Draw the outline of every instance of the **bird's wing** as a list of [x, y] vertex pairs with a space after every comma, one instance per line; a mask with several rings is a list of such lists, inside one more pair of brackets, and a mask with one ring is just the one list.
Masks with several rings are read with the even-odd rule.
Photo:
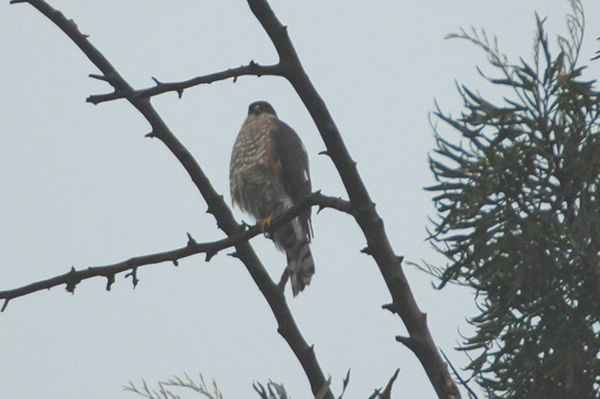
[[[311, 193], [311, 186], [308, 156], [305, 148], [296, 132], [284, 122], [277, 120], [276, 126], [272, 133], [272, 138], [275, 145], [274, 161], [281, 163], [281, 175], [286, 189], [295, 203], [299, 202]], [[310, 208], [305, 216], [310, 232]]]

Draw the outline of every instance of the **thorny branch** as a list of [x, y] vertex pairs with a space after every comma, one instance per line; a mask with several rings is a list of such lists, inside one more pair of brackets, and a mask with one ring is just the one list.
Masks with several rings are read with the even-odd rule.
[[[24, 2], [32, 4], [65, 32], [103, 73], [99, 77], [112, 85], [115, 91], [108, 94], [88, 97], [88, 101], [94, 104], [119, 98], [125, 98], [145, 116], [152, 126], [151, 137], [159, 138], [172, 151], [188, 172], [208, 204], [208, 211], [216, 217], [218, 226], [231, 238], [244, 231], [242, 226], [235, 222], [230, 209], [216, 192], [191, 155], [173, 135], [150, 104], [148, 97], [170, 91], [175, 91], [181, 96], [185, 88], [200, 84], [247, 75], [276, 75], [284, 77], [290, 82], [309, 111], [327, 147], [327, 153], [335, 164], [349, 196], [353, 216], [365, 235], [367, 246], [363, 252], [373, 257], [376, 262], [392, 297], [392, 303], [383, 307], [400, 316], [408, 331], [408, 337], [395, 337], [414, 352], [424, 368], [439, 398], [450, 399], [460, 399], [460, 393], [450, 377], [448, 370], [438, 351], [427, 325], [426, 316], [418, 307], [401, 266], [402, 257], [396, 255], [386, 234], [383, 223], [333, 120], [324, 102], [310, 81], [291, 42], [286, 29], [279, 21], [266, 0], [247, 0], [250, 8], [265, 30], [273, 44], [280, 58], [277, 65], [261, 66], [253, 62], [245, 66], [176, 83], [162, 83], [155, 79], [156, 87], [136, 91], [124, 80], [100, 52], [89, 43], [86, 36], [80, 33], [77, 26], [41, 0], [12, 0], [11, 3]], [[247, 241], [243, 241], [235, 244], [237, 256], [241, 259], [271, 307], [279, 325], [278, 331], [287, 341], [302, 365], [310, 382], [312, 391], [316, 394], [327, 383], [311, 349], [303, 339], [292, 317], [282, 292], [272, 281]], [[328, 390], [324, 398], [333, 399], [333, 394]]]
[[402, 268], [401, 263], [402, 257], [396, 255], [385, 232], [383, 221], [376, 211], [375, 206], [356, 168], [356, 163], [351, 157], [325, 103], [313, 85], [303, 67], [288, 34], [286, 27], [281, 24], [266, 0], [248, 0], [251, 9], [271, 40], [280, 58], [279, 63], [283, 69], [285, 77], [291, 84], [307, 108], [317, 127], [327, 148], [327, 152], [337, 169], [353, 206], [358, 211], [353, 214], [367, 241], [367, 246], [364, 252], [372, 256], [376, 262], [392, 297], [392, 304], [386, 305], [388, 309], [400, 316], [410, 335], [401, 340], [417, 357], [423, 366], [437, 394], [440, 399], [457, 399], [461, 397], [456, 385], [450, 376], [447, 366], [442, 359], [427, 325], [426, 316], [418, 307]]
[[[181, 82], [161, 82], [154, 77], [155, 86], [148, 88], [134, 91], [133, 93], [117, 89], [111, 93], [99, 95], [91, 95], [85, 101], [95, 104], [108, 101], [125, 98], [131, 95], [142, 98], [147, 98], [168, 92], [177, 92], [179, 97], [181, 98], [185, 89], [202, 84], [208, 84], [226, 79], [233, 78], [235, 82], [238, 77], [245, 76], [264, 76], [269, 75], [282, 76], [282, 68], [278, 65], [263, 66], [252, 61], [248, 64], [237, 68], [231, 68], [224, 71], [197, 77]], [[95, 75], [89, 75], [95, 78]]]
[[[4, 311], [11, 300], [39, 291], [48, 289], [64, 284], [67, 291], [73, 293], [77, 285], [84, 280], [98, 277], [107, 278], [106, 289], [110, 291], [112, 285], [115, 281], [115, 274], [131, 271], [124, 276], [131, 277], [134, 288], [138, 284], [137, 272], [140, 267], [167, 262], [172, 262], [177, 266], [179, 260], [201, 253], [205, 253], [207, 263], [214, 256], [222, 250], [233, 247], [240, 243], [245, 242], [263, 233], [262, 225], [255, 225], [232, 236], [211, 242], [197, 243], [188, 233], [188, 242], [184, 247], [162, 252], [134, 257], [114, 264], [101, 266], [92, 266], [85, 269], [77, 270], [73, 267], [67, 273], [20, 287], [3, 291], [0, 291], [0, 298], [5, 301], [0, 311]], [[325, 196], [316, 191], [302, 201], [273, 220], [264, 233], [270, 233], [297, 216], [305, 209], [310, 206], [318, 206], [319, 211], [325, 208], [332, 208], [343, 212], [352, 213], [349, 203], [339, 198]]]
[[[170, 130], [146, 97], [137, 96], [135, 91], [98, 49], [93, 46], [86, 35], [82, 34], [74, 21], [70, 20], [43, 0], [12, 0], [11, 3], [29, 3], [49, 19], [67, 35], [102, 73], [99, 77], [109, 83], [117, 91], [123, 92], [128, 101], [144, 116], [151, 126], [152, 132], [148, 135], [162, 141], [178, 160], [186, 170], [208, 205], [208, 212], [215, 217], [218, 227], [231, 237], [244, 231], [244, 227], [236, 221], [230, 209], [224, 201], [223, 196], [218, 194], [194, 158]], [[287, 342], [303, 368], [315, 395], [324, 390], [322, 399], [334, 399], [323, 372], [317, 360], [312, 346], [308, 345], [298, 328], [287, 304], [283, 291], [271, 278], [247, 240], [235, 245], [236, 255], [243, 263], [269, 305], [278, 323], [278, 332]]]

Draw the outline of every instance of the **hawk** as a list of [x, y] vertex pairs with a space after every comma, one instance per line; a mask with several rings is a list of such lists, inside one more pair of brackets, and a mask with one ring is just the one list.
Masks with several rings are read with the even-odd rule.
[[[263, 226], [268, 225], [272, 220], [311, 193], [308, 156], [300, 138], [291, 127], [279, 120], [274, 109], [268, 102], [260, 101], [250, 104], [247, 116], [235, 141], [232, 152], [230, 167], [230, 187], [233, 204], [252, 216]], [[311, 210], [309, 208], [296, 218], [275, 230], [271, 237], [278, 249], [286, 253], [288, 263], [286, 272], [291, 282], [294, 297], [309, 284], [315, 271], [314, 261], [309, 246], [312, 236], [311, 219]]]

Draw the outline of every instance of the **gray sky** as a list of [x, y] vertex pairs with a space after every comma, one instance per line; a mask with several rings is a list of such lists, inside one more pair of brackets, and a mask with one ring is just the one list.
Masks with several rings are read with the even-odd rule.
[[[223, 238], [203, 201], [180, 164], [159, 141], [143, 138], [150, 126], [126, 101], [93, 105], [84, 102], [88, 95], [112, 91], [106, 84], [86, 77], [97, 70], [62, 32], [29, 5], [0, 4], [0, 131], [0, 257], [2, 261], [0, 290], [12, 288], [79, 268], [113, 263], [134, 256], [184, 246], [188, 231], [200, 242]], [[443, 40], [445, 35], [462, 27], [484, 27], [512, 60], [530, 59], [535, 24], [534, 11], [545, 17], [551, 38], [564, 33], [567, 0], [521, 1], [310, 1], [272, 1], [272, 6], [290, 34], [308, 74], [326, 102], [379, 210], [396, 251], [410, 260], [444, 263], [425, 241], [428, 218], [435, 215], [430, 194], [422, 189], [433, 182], [426, 159], [434, 144], [428, 118], [436, 98], [443, 110], [458, 112], [462, 103], [454, 85], [457, 80], [496, 98], [500, 95], [477, 75], [476, 65], [491, 73], [482, 52], [466, 42]], [[208, 264], [201, 255], [181, 261], [178, 269], [167, 263], [140, 269], [137, 289], [120, 275], [109, 294], [102, 279], [84, 281], [71, 296], [61, 287], [14, 300], [0, 318], [0, 396], [4, 398], [136, 398], [121, 389], [129, 380], [153, 382], [185, 373], [216, 380], [227, 399], [254, 397], [252, 381], [281, 381], [295, 399], [310, 397], [309, 385], [290, 349], [277, 333], [274, 317], [241, 263], [221, 252]], [[338, 394], [347, 369], [353, 368], [347, 398], [363, 398], [385, 384], [396, 368], [401, 370], [393, 392], [405, 399], [433, 397], [433, 390], [415, 356], [393, 338], [406, 332], [398, 317], [380, 309], [390, 298], [373, 259], [358, 252], [366, 243], [354, 221], [327, 209], [313, 218], [315, 237], [312, 248], [318, 272], [308, 290], [289, 302], [296, 319]], [[127, 1], [79, 2], [62, 0], [50, 2], [73, 20], [134, 87], [152, 86], [152, 75], [163, 81], [177, 81], [245, 64], [252, 59], [264, 65], [277, 61], [271, 44], [244, 1]], [[229, 200], [228, 175], [230, 149], [252, 100], [269, 100], [282, 118], [300, 134], [308, 150], [314, 188], [335, 196], [346, 196], [331, 161], [317, 153], [325, 148], [306, 110], [284, 79], [245, 77], [187, 90], [181, 100], [171, 93], [152, 99], [165, 121], [196, 158], [218, 191]], [[426, 312], [435, 340], [458, 367], [468, 360], [453, 348], [470, 329], [465, 319], [475, 314], [472, 292], [454, 286], [438, 292], [431, 287], [432, 278], [407, 266], [406, 271], [421, 309]], [[586, 0], [587, 32], [581, 58], [585, 64], [598, 47], [600, 3]], [[261, 236], [251, 241], [273, 276], [279, 277], [286, 258]], [[586, 71], [589, 79], [600, 77], [599, 61]]]

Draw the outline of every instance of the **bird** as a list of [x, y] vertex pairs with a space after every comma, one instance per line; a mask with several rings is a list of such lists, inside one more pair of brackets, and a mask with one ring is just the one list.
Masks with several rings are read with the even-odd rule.
[[[267, 101], [257, 101], [249, 104], [247, 116], [233, 145], [230, 166], [230, 188], [233, 205], [255, 218], [264, 230], [272, 220], [302, 200], [311, 193], [311, 184], [308, 154], [298, 134], [289, 126], [278, 118], [274, 108]], [[300, 215], [266, 236], [273, 240], [277, 249], [286, 253], [287, 265], [282, 279], [283, 287], [289, 276], [294, 298], [310, 283], [316, 269], [309, 245], [313, 236], [311, 221], [311, 210], [309, 206]]]

